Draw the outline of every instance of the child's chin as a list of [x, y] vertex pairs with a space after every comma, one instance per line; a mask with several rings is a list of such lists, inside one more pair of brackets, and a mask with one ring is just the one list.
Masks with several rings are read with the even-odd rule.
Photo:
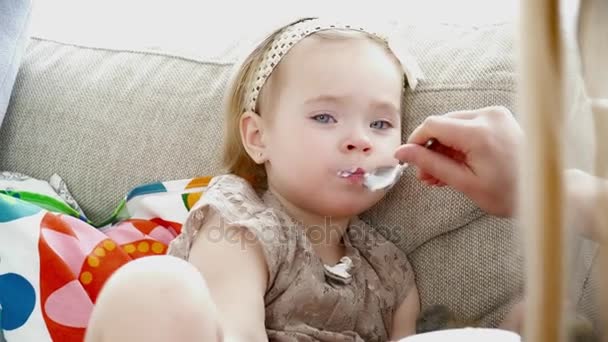
[[351, 197], [351, 198], [339, 200], [337, 198], [336, 201], [326, 206], [327, 210], [326, 216], [343, 217], [348, 217], [357, 216], [361, 214], [372, 207], [377, 201], [372, 201], [365, 199], [359, 199]]

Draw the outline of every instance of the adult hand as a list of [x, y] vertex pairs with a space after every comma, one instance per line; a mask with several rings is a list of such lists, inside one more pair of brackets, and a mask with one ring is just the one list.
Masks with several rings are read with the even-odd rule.
[[[518, 161], [519, 147], [523, 139], [523, 132], [509, 110], [503, 107], [488, 107], [476, 110], [452, 112], [439, 116], [428, 117], [410, 136], [406, 144], [400, 146], [396, 152], [395, 158], [418, 167], [418, 178], [430, 185], [448, 185], [468, 196], [481, 208], [490, 214], [502, 216], [512, 216], [514, 211], [517, 191]], [[437, 140], [436, 147], [424, 148], [425, 143], [432, 138]]]

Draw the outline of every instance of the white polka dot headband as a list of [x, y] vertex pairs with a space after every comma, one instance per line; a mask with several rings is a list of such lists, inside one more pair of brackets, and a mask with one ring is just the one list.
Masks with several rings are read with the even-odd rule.
[[349, 30], [363, 32], [377, 38], [385, 44], [399, 60], [403, 69], [408, 85], [412, 90], [416, 87], [418, 80], [422, 78], [422, 74], [415, 60], [404, 51], [400, 51], [385, 36], [375, 32], [368, 31], [362, 27], [339, 23], [334, 21], [330, 22], [317, 18], [307, 18], [296, 22], [284, 28], [273, 40], [265, 52], [252, 80], [248, 87], [249, 91], [244, 111], [251, 111], [255, 112], [258, 98], [261, 89], [270, 76], [274, 69], [291, 48], [303, 39], [310, 35], [323, 30]]

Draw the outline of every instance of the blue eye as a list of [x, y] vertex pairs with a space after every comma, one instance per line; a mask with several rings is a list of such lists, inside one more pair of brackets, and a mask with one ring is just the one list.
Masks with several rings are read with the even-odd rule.
[[373, 121], [370, 125], [371, 128], [378, 129], [385, 129], [393, 127], [391, 123], [387, 121], [383, 120], [375, 120], [377, 121]]
[[319, 114], [314, 116], [313, 115], [312, 119], [318, 122], [323, 123], [331, 123], [329, 122], [335, 123], [337, 122], [334, 117], [329, 114]]

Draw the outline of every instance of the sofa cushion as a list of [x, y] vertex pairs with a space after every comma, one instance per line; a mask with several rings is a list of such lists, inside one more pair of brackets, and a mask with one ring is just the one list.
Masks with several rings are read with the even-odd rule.
[[[105, 48], [35, 37], [30, 43], [5, 124], [0, 131], [0, 169], [20, 171], [43, 179], [56, 172], [62, 175], [89, 218], [97, 222], [108, 216], [129, 188], [142, 183], [217, 174], [220, 170], [219, 148], [222, 139], [223, 119], [220, 109], [222, 95], [234, 61], [236, 44], [212, 58], [172, 55], [168, 53]], [[486, 215], [464, 196], [447, 188], [436, 189], [422, 186], [409, 170], [403, 179], [382, 202], [362, 217], [410, 255], [417, 277], [423, 309], [431, 304], [445, 304], [465, 318], [483, 325], [496, 325], [522, 290], [522, 255], [517, 231], [511, 221]], [[493, 105], [502, 105], [514, 111], [515, 83], [513, 40], [514, 27], [510, 25], [467, 26], [430, 25], [401, 27], [398, 35], [409, 44], [425, 75], [414, 91], [408, 91], [404, 105], [404, 139], [425, 117], [455, 110], [472, 109]]]
[[127, 190], [139, 184], [163, 180], [190, 178], [185, 175], [207, 175], [219, 172], [218, 145], [222, 138], [222, 119], [218, 110], [225, 81], [230, 73], [230, 64], [197, 61], [161, 54], [106, 50], [77, 46], [33, 38], [26, 54], [26, 60], [15, 86], [15, 92], [1, 137], [0, 167], [9, 170], [20, 170], [37, 178], [47, 178], [55, 171], [62, 175], [80, 205], [91, 220], [98, 221], [109, 216]]

